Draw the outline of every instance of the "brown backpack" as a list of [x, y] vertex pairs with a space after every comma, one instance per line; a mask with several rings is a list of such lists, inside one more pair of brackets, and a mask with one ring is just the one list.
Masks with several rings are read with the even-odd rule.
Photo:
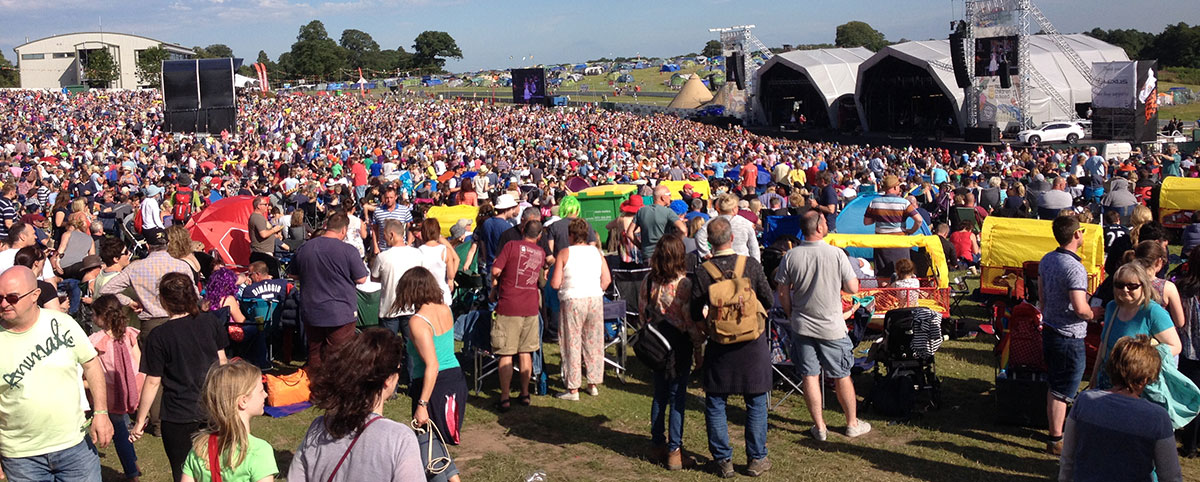
[[766, 311], [757, 297], [751, 280], [744, 275], [747, 256], [737, 256], [734, 268], [731, 272], [723, 272], [711, 261], [702, 264], [713, 280], [708, 290], [709, 311], [707, 317], [708, 338], [719, 344], [731, 344], [755, 340], [765, 331]]

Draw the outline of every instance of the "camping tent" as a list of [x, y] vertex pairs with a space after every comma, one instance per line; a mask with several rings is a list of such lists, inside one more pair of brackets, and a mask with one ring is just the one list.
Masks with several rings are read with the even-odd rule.
[[689, 76], [684, 74], [676, 73], [671, 76], [668, 82], [670, 86], [675, 87], [681, 87], [687, 80]]
[[577, 64], [573, 66], [572, 70], [577, 71], [582, 71], [586, 69], [588, 65], [584, 64]]
[[690, 69], [696, 67], [696, 62], [692, 60], [684, 60], [680, 65], [680, 67], [686, 69]]
[[611, 72], [606, 75], [606, 80], [615, 82], [619, 80], [620, 76], [621, 75], [617, 72]]
[[635, 82], [634, 78], [631, 74], [625, 73], [627, 74], [620, 74], [617, 79], [618, 82], [625, 83], [630, 83]]
[[584, 75], [599, 75], [604, 73], [604, 68], [600, 66], [591, 66], [584, 69]]
[[680, 69], [679, 65], [675, 64], [671, 64], [663, 64], [660, 68], [660, 72], [678, 72]]
[[694, 109], [713, 99], [713, 95], [704, 85], [698, 76], [691, 76], [668, 106], [670, 108]]

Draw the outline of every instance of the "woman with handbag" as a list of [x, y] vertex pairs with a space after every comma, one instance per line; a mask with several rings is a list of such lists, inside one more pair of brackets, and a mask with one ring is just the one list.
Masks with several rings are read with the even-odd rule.
[[184, 464], [182, 482], [272, 482], [278, 471], [272, 446], [267, 442], [250, 434], [250, 419], [263, 414], [266, 392], [263, 388], [261, 369], [240, 359], [212, 368], [207, 374], [201, 398], [209, 417], [209, 426], [193, 437], [192, 448]]
[[326, 413], [313, 421], [295, 453], [286, 476], [289, 481], [345, 482], [354, 481], [412, 481], [425, 479], [416, 437], [407, 425], [382, 417], [384, 403], [394, 394], [398, 381], [403, 347], [400, 338], [384, 328], [369, 328], [352, 338], [318, 369], [311, 374], [311, 402]]
[[654, 370], [654, 386], [651, 413], [652, 456], [655, 463], [664, 463], [669, 470], [683, 469], [682, 442], [686, 387], [692, 365], [700, 366], [705, 335], [703, 323], [692, 320], [690, 313], [691, 280], [686, 276], [684, 243], [679, 235], [672, 233], [661, 238], [650, 261], [650, 271], [642, 286], [639, 310], [645, 323], [654, 323], [659, 332], [668, 338], [674, 353], [675, 365], [667, 370]]
[[1178, 355], [1181, 350], [1181, 341], [1168, 313], [1158, 302], [1158, 295], [1152, 286], [1152, 279], [1145, 269], [1138, 263], [1129, 263], [1119, 267], [1113, 277], [1114, 300], [1106, 306], [1104, 324], [1100, 344], [1100, 351], [1095, 361], [1090, 387], [1105, 389], [1112, 387], [1112, 383], [1103, 370], [1110, 352], [1118, 340], [1124, 337], [1142, 334], [1149, 335], [1159, 342], [1170, 346], [1171, 355]]
[[598, 385], [602, 382], [604, 363], [603, 358], [604, 344], [603, 293], [611, 281], [610, 273], [604, 257], [598, 248], [589, 244], [589, 226], [586, 220], [579, 218], [569, 219], [568, 232], [570, 246], [560, 249], [556, 255], [553, 278], [549, 281], [552, 288], [558, 290], [561, 305], [560, 344], [562, 355], [562, 376], [567, 390], [557, 396], [561, 399], [577, 401], [582, 383], [582, 373], [585, 366], [588, 378], [587, 394], [598, 397]]
[[[428, 445], [437, 446], [436, 438], [441, 439], [441, 444], [459, 445], [461, 428], [464, 418], [468, 390], [464, 375], [456, 357], [454, 343], [454, 318], [449, 307], [443, 301], [442, 292], [432, 272], [419, 266], [406, 271], [397, 284], [395, 308], [415, 312], [405, 328], [406, 348], [410, 374], [409, 393], [412, 403], [413, 420], [416, 427], [425, 427], [420, 436], [429, 436]], [[441, 462], [443, 469], [434, 475], [430, 469], [433, 456], [422, 451], [422, 461], [430, 480], [444, 480], [455, 482], [459, 480], [458, 469], [446, 453]]]

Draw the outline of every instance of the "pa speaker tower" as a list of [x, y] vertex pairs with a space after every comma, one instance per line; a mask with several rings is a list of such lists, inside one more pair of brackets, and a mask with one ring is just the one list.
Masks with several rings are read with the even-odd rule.
[[967, 63], [965, 45], [965, 33], [961, 32], [955, 32], [950, 34], [949, 39], [953, 70], [958, 88], [966, 88], [971, 86], [971, 81], [967, 67]]
[[726, 57], [726, 76], [728, 80], [733, 80], [738, 90], [745, 90], [745, 73], [744, 58], [743, 54], [735, 52]]
[[219, 59], [200, 59], [162, 62], [162, 80], [164, 99], [164, 130], [171, 132], [188, 133], [205, 132], [216, 135], [223, 131], [236, 132], [236, 102], [234, 92], [234, 73], [241, 63], [242, 59], [223, 58]]

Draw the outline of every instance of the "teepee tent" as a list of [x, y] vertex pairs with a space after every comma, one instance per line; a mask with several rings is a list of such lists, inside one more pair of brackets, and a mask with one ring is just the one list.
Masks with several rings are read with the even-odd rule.
[[675, 108], [691, 109], [696, 108], [713, 99], [713, 95], [704, 85], [699, 76], [692, 76], [683, 86], [679, 93], [677, 94], [668, 107]]

